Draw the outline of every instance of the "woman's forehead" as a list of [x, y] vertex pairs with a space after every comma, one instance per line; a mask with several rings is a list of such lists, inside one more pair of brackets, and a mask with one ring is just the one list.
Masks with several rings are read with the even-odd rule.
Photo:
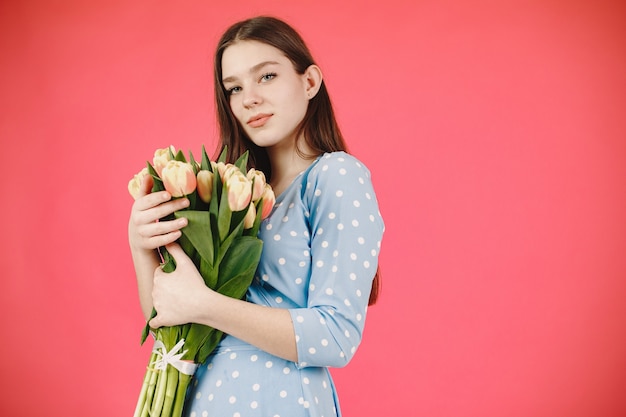
[[281, 50], [262, 42], [253, 40], [245, 40], [243, 41], [238, 41], [227, 47], [224, 51], [222, 57], [222, 73], [225, 78], [238, 75], [249, 71], [260, 64], [266, 62], [273, 62], [279, 64], [284, 64], [290, 62]]

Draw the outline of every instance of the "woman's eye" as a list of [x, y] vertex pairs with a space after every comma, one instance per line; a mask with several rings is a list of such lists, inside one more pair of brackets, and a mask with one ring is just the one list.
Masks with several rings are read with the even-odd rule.
[[260, 80], [263, 82], [269, 81], [276, 77], [276, 73], [268, 73], [263, 75], [262, 75]]
[[232, 87], [228, 89], [226, 89], [227, 95], [230, 95], [235, 94], [241, 91], [241, 87]]

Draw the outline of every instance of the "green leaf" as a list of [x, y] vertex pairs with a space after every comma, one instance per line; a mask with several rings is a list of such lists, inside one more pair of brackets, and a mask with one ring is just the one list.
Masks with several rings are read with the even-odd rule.
[[217, 213], [210, 212], [210, 217], [211, 221], [210, 225], [214, 251], [213, 258], [213, 265], [219, 268], [219, 264], [217, 260], [217, 253], [220, 249], [219, 232], [218, 228]]
[[247, 164], [249, 153], [249, 151], [245, 151], [237, 160], [234, 165], [237, 166], [245, 175], [247, 172]]
[[194, 246], [184, 233], [182, 234], [180, 238], [179, 237], [178, 242], [185, 253], [186, 254], [192, 259], [194, 259], [194, 255], [197, 255], [197, 252]]
[[213, 267], [211, 264], [203, 259], [200, 259], [199, 266], [199, 271], [203, 278], [206, 286], [214, 290], [217, 288], [218, 278], [218, 269]]
[[230, 233], [236, 229], [239, 225], [244, 223], [244, 220], [248, 210], [247, 206], [244, 210], [233, 212], [231, 217], [230, 228], [229, 233]]
[[231, 296], [235, 296], [239, 298], [244, 294], [238, 295], [239, 291], [233, 294], [222, 292], [224, 288], [228, 289], [227, 284], [231, 281], [242, 282], [242, 287], [248, 288], [251, 282], [257, 267], [261, 255], [263, 244], [261, 240], [255, 237], [249, 236], [240, 236], [233, 240], [229, 250], [225, 254], [219, 265], [219, 271], [217, 287], [219, 292]]
[[179, 150], [176, 154], [174, 158], [177, 161], [183, 162], [187, 162], [187, 161], [183, 152], [181, 151], [183, 150]]
[[185, 196], [189, 201], [189, 207], [186, 209], [182, 209], [185, 210], [194, 210], [199, 208], [203, 206], [206, 206], [198, 196], [197, 191], [197, 189]]
[[250, 277], [244, 276], [244, 271], [240, 276], [234, 277], [230, 279], [221, 286], [218, 290], [219, 293], [226, 295], [232, 298], [242, 299], [253, 280], [253, 271]]
[[213, 172], [213, 170], [211, 162], [206, 152], [205, 146], [203, 145], [202, 144], [202, 148], [201, 169], [204, 170], [208, 170], [212, 172]]
[[[198, 354], [203, 348], [207, 341], [211, 339], [212, 334], [219, 331], [211, 327], [195, 323], [190, 325], [189, 331], [185, 339], [185, 349], [189, 351], [183, 356], [183, 359], [192, 360], [197, 363], [203, 363], [198, 361]], [[211, 350], [215, 349], [216, 345], [214, 345]]]
[[196, 176], [199, 170], [199, 166], [193, 155], [191, 151], [189, 151], [189, 162], [192, 166], [195, 175], [196, 173]]
[[153, 166], [147, 160], [147, 168], [149, 173], [153, 178], [153, 186], [151, 192], [156, 192], [165, 190], [165, 188], [161, 179]]
[[243, 236], [243, 222], [240, 222], [237, 226], [224, 240], [224, 241], [219, 244], [218, 251], [216, 259], [216, 263], [219, 265], [227, 252], [229, 250], [231, 245], [236, 238]]
[[215, 329], [214, 331], [210, 332], [204, 344], [201, 348], [197, 355], [196, 360], [197, 363], [204, 363], [208, 357], [215, 349], [221, 340], [224, 334], [220, 331]]
[[176, 264], [175, 260], [164, 247], [160, 247], [159, 250], [163, 259], [163, 263], [162, 270], [167, 273], [173, 272], [176, 268]]
[[224, 187], [222, 192], [221, 199], [219, 203], [219, 212], [217, 217], [218, 221], [219, 241], [223, 242], [230, 232], [230, 228], [232, 213], [229, 206], [228, 201], [228, 193], [226, 188]]
[[206, 262], [213, 266], [214, 258], [214, 249], [212, 233], [210, 225], [210, 213], [206, 211], [186, 210], [182, 211], [174, 212], [176, 218], [186, 217], [188, 221], [188, 225], [181, 230], [182, 232], [198, 252], [201, 258]]
[[217, 161], [218, 162], [226, 162], [227, 150], [227, 146], [224, 146], [224, 147]]
[[149, 321], [157, 315], [157, 313], [155, 309], [153, 307], [150, 318], [147, 320], [141, 335], [141, 344], [142, 346], [150, 333], [151, 329], [149, 325]]
[[216, 169], [214, 172], [212, 196], [209, 205], [209, 210], [217, 219], [218, 211], [218, 207], [220, 203], [223, 185], [219, 173]]

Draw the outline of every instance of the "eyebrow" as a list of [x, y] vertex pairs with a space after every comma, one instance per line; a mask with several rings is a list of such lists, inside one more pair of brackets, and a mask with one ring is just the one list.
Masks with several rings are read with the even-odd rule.
[[[250, 68], [249, 73], [253, 74], [257, 72], [264, 67], [268, 65], [276, 65], [280, 63], [276, 61], [264, 61], [258, 64], [257, 64]], [[222, 83], [235, 82], [238, 78], [234, 76], [230, 76], [222, 79]]]

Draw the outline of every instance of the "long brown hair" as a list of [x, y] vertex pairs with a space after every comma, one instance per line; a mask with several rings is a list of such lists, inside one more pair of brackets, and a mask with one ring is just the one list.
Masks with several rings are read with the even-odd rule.
[[[219, 153], [227, 147], [227, 161], [234, 161], [246, 151], [249, 151], [249, 165], [265, 172], [269, 182], [272, 176], [270, 161], [265, 149], [254, 144], [250, 139], [236, 119], [230, 108], [229, 97], [222, 83], [222, 56], [227, 47], [239, 41], [255, 40], [277, 48], [291, 61], [296, 72], [301, 75], [315, 62], [307, 46], [297, 31], [283, 21], [273, 17], [259, 16], [236, 23], [227, 29], [219, 41], [214, 60], [214, 84], [217, 118], [220, 129]], [[320, 88], [315, 96], [310, 100], [305, 116], [300, 125], [297, 137], [303, 137], [313, 155], [300, 155], [306, 158], [314, 158], [325, 152], [348, 151], [347, 147], [336, 120], [330, 98], [324, 82], [322, 81]], [[380, 288], [380, 273], [377, 269], [372, 285], [369, 302], [370, 305], [374, 304], [378, 296]]]

